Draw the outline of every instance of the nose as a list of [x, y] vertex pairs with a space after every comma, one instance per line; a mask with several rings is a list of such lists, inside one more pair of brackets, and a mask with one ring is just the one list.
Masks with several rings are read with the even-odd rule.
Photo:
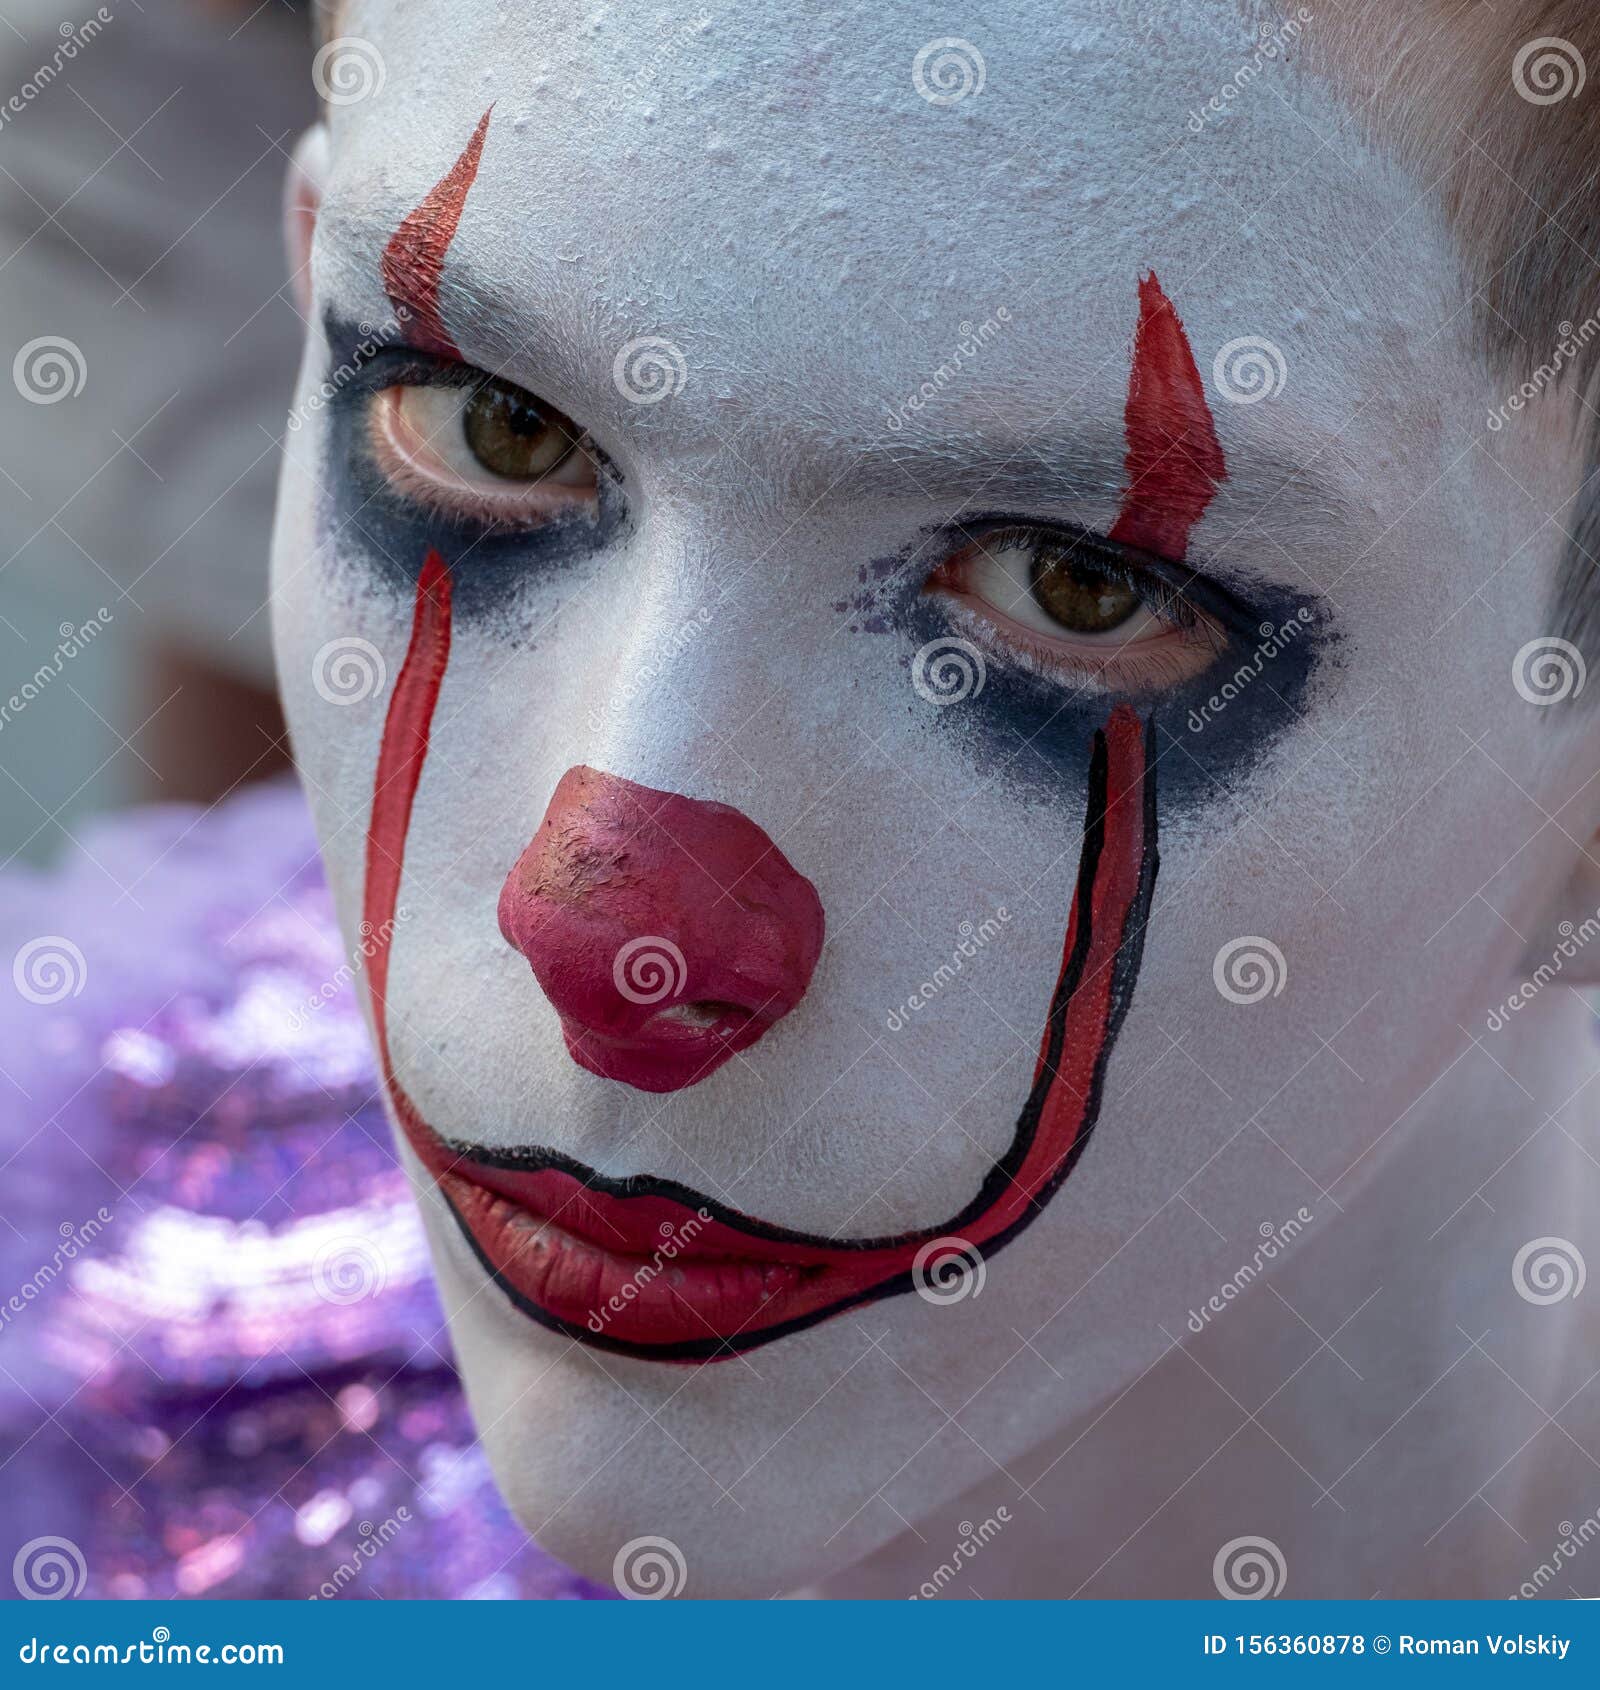
[[557, 785], [539, 829], [506, 878], [497, 907], [501, 932], [524, 955], [559, 1017], [572, 1059], [591, 1072], [648, 1091], [666, 1093], [695, 1083], [756, 1042], [801, 1001], [823, 945], [824, 914], [817, 892], [759, 825], [734, 807], [650, 788], [587, 766], [570, 768]]

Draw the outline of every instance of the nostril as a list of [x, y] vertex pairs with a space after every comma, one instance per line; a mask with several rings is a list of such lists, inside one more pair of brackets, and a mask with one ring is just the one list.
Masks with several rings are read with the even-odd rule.
[[754, 1013], [743, 1005], [724, 1000], [704, 999], [671, 1005], [657, 1012], [645, 1026], [653, 1026], [663, 1022], [672, 1022], [685, 1028], [700, 1031], [721, 1027], [726, 1031], [737, 1030], [755, 1019]]

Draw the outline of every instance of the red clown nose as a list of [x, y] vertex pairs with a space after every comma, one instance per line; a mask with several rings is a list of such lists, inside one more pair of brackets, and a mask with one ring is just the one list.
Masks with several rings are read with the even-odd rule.
[[508, 874], [497, 906], [501, 932], [525, 957], [560, 1018], [570, 1055], [592, 1073], [652, 1092], [673, 1091], [700, 1081], [757, 1040], [797, 1005], [807, 988], [824, 940], [824, 914], [818, 894], [757, 823], [730, 806], [657, 790], [581, 765], [568, 771], [557, 785], [538, 832]]

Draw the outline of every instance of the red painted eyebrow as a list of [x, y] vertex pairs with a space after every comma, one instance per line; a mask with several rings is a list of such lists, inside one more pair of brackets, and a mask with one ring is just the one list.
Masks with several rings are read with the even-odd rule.
[[1125, 413], [1127, 487], [1110, 538], [1176, 562], [1184, 558], [1191, 533], [1228, 471], [1205, 394], [1205, 390], [1182, 322], [1153, 272], [1139, 281], [1139, 312]]
[[493, 107], [484, 112], [468, 144], [447, 173], [400, 225], [386, 246], [381, 263], [382, 282], [401, 324], [409, 330], [410, 341], [420, 349], [455, 358], [462, 356], [440, 315], [439, 298], [445, 258], [456, 233], [468, 193], [475, 182]]

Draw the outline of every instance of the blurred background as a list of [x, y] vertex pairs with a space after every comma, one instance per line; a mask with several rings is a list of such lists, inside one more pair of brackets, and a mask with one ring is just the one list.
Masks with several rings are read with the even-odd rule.
[[[281, 729], [272, 700], [265, 571], [279, 439], [297, 362], [299, 329], [280, 250], [279, 205], [287, 153], [316, 112], [308, 7], [289, 0], [115, 0], [100, 5], [8, 0], [0, 24], [0, 318], [10, 379], [0, 384], [0, 858], [50, 861], [83, 818], [109, 806], [150, 797], [205, 799], [285, 765]], [[87, 621], [99, 626], [81, 642], [71, 635]]]
[[362, 982], [340, 943], [272, 690], [266, 575], [274, 486], [301, 334], [279, 242], [280, 189], [296, 136], [317, 114], [311, 20], [295, 0], [5, 0], [0, 22], [0, 1597], [562, 1597], [604, 1595], [545, 1558], [510, 1520], [496, 1496], [456, 1382], [417, 1217], [380, 1106], [361, 1006]]

